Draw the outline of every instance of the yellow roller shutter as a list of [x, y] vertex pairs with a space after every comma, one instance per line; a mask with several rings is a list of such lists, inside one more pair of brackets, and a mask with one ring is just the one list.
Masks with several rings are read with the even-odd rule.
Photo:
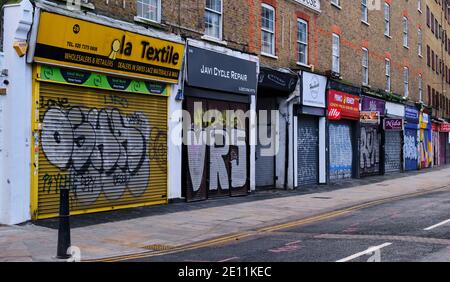
[[64, 187], [70, 187], [71, 212], [75, 214], [135, 206], [167, 203], [167, 97], [110, 91], [41, 82], [39, 94], [39, 120], [42, 126], [40, 131], [38, 181], [38, 218], [52, 217], [58, 215], [59, 201], [59, 190]]

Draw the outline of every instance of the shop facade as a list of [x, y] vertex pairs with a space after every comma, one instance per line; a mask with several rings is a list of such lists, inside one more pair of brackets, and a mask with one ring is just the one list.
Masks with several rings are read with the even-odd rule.
[[361, 107], [360, 132], [359, 150], [360, 154], [359, 158], [360, 164], [359, 170], [360, 174], [360, 177], [372, 176], [381, 174], [382, 164], [381, 145], [382, 133], [381, 120], [384, 116], [386, 107], [385, 101], [377, 98], [366, 96], [361, 96]]
[[249, 110], [255, 110], [255, 97], [257, 90], [258, 58], [253, 56], [226, 49], [212, 46], [205, 43], [189, 40], [187, 48], [187, 74], [185, 87], [183, 107], [190, 118], [184, 120], [183, 133], [184, 138], [182, 179], [183, 187], [183, 194], [187, 201], [205, 200], [210, 198], [247, 195], [249, 191], [254, 189], [254, 147], [249, 143], [254, 139], [255, 131], [249, 128], [253, 121]]
[[288, 163], [289, 156], [287, 154], [291, 139], [287, 134], [289, 130], [288, 121], [285, 117], [289, 109], [287, 101], [291, 96], [296, 95], [298, 80], [298, 74], [288, 69], [274, 68], [265, 66], [261, 66], [259, 72], [257, 97], [256, 101], [257, 119], [257, 133], [256, 156], [255, 166], [256, 176], [256, 187], [271, 187], [284, 188], [288, 181], [287, 177]]
[[327, 184], [326, 153], [326, 97], [327, 77], [309, 72], [303, 71], [301, 74], [301, 88], [300, 103], [295, 111], [296, 119], [294, 119], [294, 128], [296, 128], [295, 136], [296, 144], [295, 148], [297, 160], [295, 161], [297, 174], [297, 179], [296, 187], [301, 187], [306, 185]]
[[356, 178], [358, 175], [358, 167], [357, 163], [359, 150], [358, 149], [358, 130], [360, 115], [360, 89], [342, 84], [333, 80], [329, 80], [327, 93], [328, 105], [327, 113], [328, 119], [328, 161], [329, 181], [334, 182], [351, 178]]
[[404, 154], [404, 167], [405, 171], [411, 171], [419, 169], [419, 140], [420, 118], [420, 113], [417, 107], [410, 105], [406, 105], [404, 118], [405, 122], [404, 139], [404, 146], [403, 150]]
[[422, 169], [431, 168], [433, 164], [433, 145], [432, 124], [429, 112], [424, 110], [420, 112], [420, 116], [419, 145], [419, 168]]
[[404, 160], [403, 155], [404, 133], [405, 124], [404, 120], [405, 112], [405, 106], [402, 104], [394, 103], [390, 102], [386, 102], [386, 114], [383, 120], [384, 143], [384, 168], [383, 170], [384, 174], [395, 173], [400, 173], [405, 169], [403, 164]]
[[[31, 203], [33, 219], [53, 217], [59, 213], [59, 189], [70, 189], [72, 214], [110, 210], [147, 205], [164, 204], [168, 202], [168, 117], [169, 97], [173, 90], [173, 85], [178, 83], [185, 46], [180, 41], [170, 41], [46, 11], [41, 11], [33, 60], [34, 78], [32, 120], [33, 133], [32, 160], [34, 166], [31, 189]], [[153, 53], [160, 52], [159, 58]]]

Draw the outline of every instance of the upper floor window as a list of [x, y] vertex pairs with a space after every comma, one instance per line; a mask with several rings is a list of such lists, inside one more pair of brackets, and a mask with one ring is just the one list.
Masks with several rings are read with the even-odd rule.
[[362, 75], [363, 73], [362, 84], [364, 85], [368, 85], [369, 83], [369, 53], [368, 49], [364, 48], [362, 48]]
[[262, 4], [261, 18], [262, 20], [262, 41], [261, 52], [265, 54], [271, 55], [275, 55], [275, 12], [274, 8], [266, 4]]
[[221, 40], [222, 40], [222, 0], [206, 0], [205, 9], [205, 35]]
[[418, 81], [418, 85], [419, 97], [419, 101], [422, 102], [423, 100], [423, 83], [422, 76], [423, 75], [419, 74]]
[[297, 38], [298, 50], [298, 63], [306, 65], [308, 64], [308, 23], [302, 19], [298, 19], [298, 34]]
[[422, 32], [420, 28], [418, 30], [418, 55], [421, 56], [422, 56]]
[[332, 71], [336, 73], [340, 73], [340, 36], [336, 34], [333, 33], [332, 38]]
[[161, 0], [137, 0], [137, 16], [140, 18], [156, 22], [160, 22], [161, 16]]
[[403, 45], [404, 47], [408, 47], [408, 29], [409, 31], [408, 23], [408, 19], [407, 17], [403, 17]]
[[387, 3], [385, 3], [384, 8], [384, 17], [385, 29], [384, 33], [386, 36], [390, 36], [390, 5]]
[[362, 21], [367, 23], [368, 21], [368, 13], [367, 0], [361, 0], [361, 19]]
[[404, 97], [408, 97], [409, 95], [409, 71], [408, 67], [404, 67], [403, 75], [404, 85]]
[[386, 91], [389, 92], [391, 91], [391, 64], [389, 59], [385, 59], [385, 68], [386, 86]]
[[339, 7], [340, 7], [340, 0], [331, 0], [331, 3]]
[[418, 11], [421, 12], [422, 12], [422, 1], [420, 0], [418, 0]]

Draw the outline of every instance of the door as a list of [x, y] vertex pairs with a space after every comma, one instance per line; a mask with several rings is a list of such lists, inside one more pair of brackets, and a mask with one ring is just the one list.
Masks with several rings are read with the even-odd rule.
[[329, 129], [330, 170], [330, 180], [334, 181], [352, 178], [353, 172], [353, 158], [352, 125], [350, 121], [342, 121], [338, 122], [330, 122]]
[[298, 156], [298, 186], [307, 185], [313, 185], [318, 183], [319, 149], [319, 128], [318, 119], [314, 117], [306, 116], [303, 115], [298, 117], [298, 132], [297, 136]]
[[46, 83], [40, 83], [39, 121], [42, 125], [39, 147], [38, 192], [38, 218], [52, 217], [58, 215], [59, 203], [59, 191], [63, 188], [70, 188], [71, 212], [80, 213], [115, 209], [123, 207], [167, 203], [167, 97], [108, 91]]
[[[271, 111], [276, 109], [275, 98], [268, 97], [270, 98], [262, 97], [257, 100], [258, 120], [258, 131], [256, 151], [256, 160], [255, 164], [256, 172], [256, 187], [271, 187], [275, 186], [275, 157], [273, 153], [273, 143], [274, 141], [272, 129]], [[259, 138], [264, 135], [263, 139]], [[267, 118], [260, 119], [265, 116]], [[266, 141], [271, 140], [270, 143]]]
[[385, 174], [393, 173], [397, 173], [401, 172], [402, 168], [402, 136], [403, 132], [399, 131], [385, 131]]

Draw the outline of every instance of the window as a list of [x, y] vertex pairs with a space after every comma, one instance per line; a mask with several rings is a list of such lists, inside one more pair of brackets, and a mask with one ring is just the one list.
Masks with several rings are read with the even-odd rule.
[[407, 17], [403, 17], [403, 45], [404, 47], [408, 47], [408, 19]]
[[336, 34], [333, 33], [332, 38], [332, 71], [336, 73], [340, 73], [340, 36]]
[[430, 47], [431, 46], [427, 45], [427, 63], [428, 67], [431, 67], [431, 52]]
[[418, 11], [421, 12], [422, 12], [422, 1], [420, 0], [418, 0]]
[[421, 56], [422, 56], [422, 32], [420, 28], [418, 30], [418, 55]]
[[369, 83], [369, 53], [367, 49], [366, 48], [362, 48], [362, 54], [363, 52], [362, 59], [362, 67], [363, 81], [363, 85], [368, 85]]
[[205, 25], [205, 35], [212, 37], [219, 40], [222, 40], [222, 0], [206, 0], [205, 7], [205, 13], [204, 17]]
[[423, 85], [422, 76], [423, 75], [419, 74], [418, 81], [418, 85], [419, 97], [419, 101], [422, 102], [423, 100]]
[[404, 97], [408, 97], [409, 95], [409, 71], [408, 67], [404, 67], [403, 75], [404, 85]]
[[362, 21], [367, 23], [368, 21], [368, 13], [367, 0], [361, 0], [361, 19]]
[[340, 0], [331, 0], [331, 3], [339, 7], [340, 7]]
[[384, 17], [385, 29], [384, 33], [386, 36], [390, 36], [390, 5], [387, 3], [385, 3], [384, 8]]
[[270, 55], [275, 55], [275, 12], [274, 8], [266, 4], [262, 4], [262, 16], [261, 14], [262, 22], [262, 44], [261, 48], [262, 53]]
[[385, 62], [385, 67], [386, 85], [386, 92], [391, 92], [391, 64], [389, 59], [386, 59]]
[[298, 34], [297, 38], [298, 50], [298, 63], [306, 65], [308, 64], [308, 23], [302, 19], [298, 19]]
[[161, 0], [137, 0], [137, 16], [140, 18], [148, 20], [155, 22], [160, 22], [161, 14]]

